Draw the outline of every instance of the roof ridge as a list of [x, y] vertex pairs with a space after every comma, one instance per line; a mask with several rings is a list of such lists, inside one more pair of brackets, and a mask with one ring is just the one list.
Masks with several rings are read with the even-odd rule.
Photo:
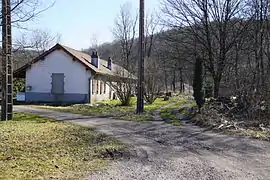
[[[99, 68], [95, 67], [91, 62], [91, 55], [82, 51], [77, 50], [61, 44], [59, 43], [57, 43], [57, 44], [48, 50], [43, 53], [39, 56], [35, 58], [30, 62], [26, 64], [20, 68], [16, 70], [15, 74], [19, 74], [25, 72], [29, 66], [30, 66], [40, 60], [41, 58], [46, 56], [56, 50], [62, 49], [64, 51], [73, 58], [77, 60], [85, 66], [86, 68], [91, 70], [95, 72], [95, 73], [99, 73], [104, 75], [117, 76], [112, 68], [112, 70], [107, 69], [106, 63], [107, 61], [103, 59], [99, 58], [102, 63], [100, 67], [102, 68]], [[128, 70], [117, 64], [113, 63], [113, 66], [119, 68], [123, 69], [123, 71], [129, 73]]]
[[[75, 49], [65, 45], [58, 43], [56, 43], [64, 48], [76, 51], [77, 52], [81, 53], [90, 57], [91, 57], [91, 55], [87, 53], [80, 50]], [[106, 61], [108, 61], [104, 59], [99, 57], [100, 60]], [[113, 63], [114, 65], [116, 64], [114, 63]]]
[[[90, 57], [91, 57], [91, 55], [83, 51], [75, 49], [65, 45], [60, 44], [58, 44], [64, 48], [68, 49], [66, 50], [71, 50], [75, 51], [79, 53], [81, 53]], [[103, 59], [99, 57], [100, 61], [101, 60], [107, 61]]]

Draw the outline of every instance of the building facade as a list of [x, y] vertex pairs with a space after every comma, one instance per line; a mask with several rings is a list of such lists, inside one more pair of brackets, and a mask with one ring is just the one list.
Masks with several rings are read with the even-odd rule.
[[33, 60], [31, 63], [29, 63], [15, 71], [14, 77], [25, 78], [25, 102], [55, 102], [59, 103], [63, 102], [70, 103], [92, 103], [117, 98], [114, 91], [110, 84], [112, 77], [117, 77], [117, 75], [114, 71], [114, 67], [121, 67], [113, 64], [110, 58], [106, 61], [99, 58], [97, 52], [93, 52], [91, 55], [57, 44], [52, 48]]

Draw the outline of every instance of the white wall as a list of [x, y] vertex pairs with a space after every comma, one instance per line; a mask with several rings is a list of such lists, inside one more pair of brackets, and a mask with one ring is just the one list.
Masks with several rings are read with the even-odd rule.
[[26, 71], [26, 86], [32, 86], [32, 90], [29, 92], [46, 93], [51, 93], [51, 83], [52, 79], [51, 77], [52, 73], [64, 73], [65, 77], [65, 94], [69, 93], [76, 94], [88, 94], [89, 88], [88, 80], [91, 76], [91, 72], [88, 70], [87, 72], [83, 65], [77, 61], [73, 61], [72, 57], [71, 57], [62, 50], [55, 50], [47, 56], [46, 55], [45, 60], [41, 60], [31, 66], [31, 68]]
[[[98, 95], [95, 90], [93, 94], [91, 91], [91, 103], [101, 102], [102, 101], [112, 99], [113, 95], [113, 89], [112, 91], [110, 87], [107, 83], [106, 86], [106, 92], [104, 92], [104, 91], [100, 93], [100, 80], [99, 83], [99, 87], [98, 85], [99, 90]], [[90, 82], [93, 83], [93, 81]], [[111, 96], [110, 94], [111, 92]]]

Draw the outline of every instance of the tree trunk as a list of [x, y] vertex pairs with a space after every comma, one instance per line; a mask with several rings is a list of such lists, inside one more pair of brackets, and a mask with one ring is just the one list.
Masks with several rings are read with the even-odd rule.
[[180, 82], [180, 93], [183, 93], [184, 91], [184, 84], [183, 77], [182, 68], [179, 68]]
[[218, 98], [219, 94], [220, 84], [221, 79], [220, 76], [216, 76], [214, 79], [214, 98]]
[[236, 91], [238, 91], [240, 87], [239, 74], [239, 69], [238, 71], [239, 65], [239, 52], [238, 45], [236, 45], [236, 50], [235, 65], [235, 74], [236, 82], [235, 86], [236, 84], [235, 88], [236, 86]]
[[165, 69], [164, 73], [164, 77], [165, 85], [165, 93], [169, 92], [168, 91], [168, 87], [167, 78], [167, 73]]
[[173, 76], [172, 89], [174, 93], [176, 90], [176, 72], [177, 71], [173, 70]]

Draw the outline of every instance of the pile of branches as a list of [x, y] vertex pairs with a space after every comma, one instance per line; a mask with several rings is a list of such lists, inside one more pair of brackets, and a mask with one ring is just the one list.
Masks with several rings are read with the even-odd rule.
[[217, 99], [207, 99], [200, 116], [206, 123], [214, 128], [221, 129], [246, 129], [259, 130], [263, 131], [270, 132], [270, 121], [269, 119], [270, 115], [270, 111], [269, 104], [265, 101], [261, 101], [257, 98], [255, 96], [252, 98], [249, 96], [240, 95], [242, 96], [228, 97], [221, 97]]

